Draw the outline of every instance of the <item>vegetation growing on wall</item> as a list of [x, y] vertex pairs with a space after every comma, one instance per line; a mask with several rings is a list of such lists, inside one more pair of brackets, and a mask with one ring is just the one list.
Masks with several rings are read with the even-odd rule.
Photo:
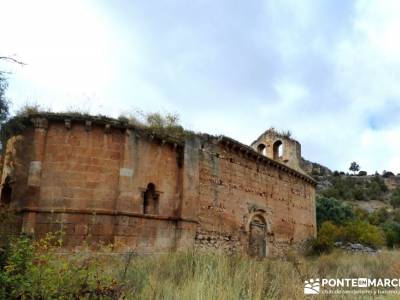
[[53, 113], [50, 109], [42, 107], [38, 105], [26, 105], [18, 110], [16, 114], [1, 126], [0, 137], [3, 146], [11, 136], [21, 133], [27, 127], [32, 125], [30, 120], [31, 116], [40, 115], [62, 120], [65, 119], [82, 120], [91, 120], [97, 122], [110, 124], [116, 127], [133, 127], [147, 134], [154, 135], [160, 138], [179, 144], [183, 143], [187, 137], [195, 135], [194, 132], [184, 129], [180, 122], [180, 118], [178, 114], [154, 112], [155, 113], [139, 113], [127, 115], [121, 115], [117, 120], [103, 115], [90, 115], [86, 112], [76, 108], [71, 108], [65, 112]]

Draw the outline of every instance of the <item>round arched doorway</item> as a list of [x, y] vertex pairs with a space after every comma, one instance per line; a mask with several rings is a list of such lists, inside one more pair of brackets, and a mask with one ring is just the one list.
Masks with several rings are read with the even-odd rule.
[[249, 226], [249, 238], [248, 253], [250, 256], [257, 257], [261, 258], [267, 256], [267, 225], [265, 219], [260, 215], [254, 215], [251, 220]]

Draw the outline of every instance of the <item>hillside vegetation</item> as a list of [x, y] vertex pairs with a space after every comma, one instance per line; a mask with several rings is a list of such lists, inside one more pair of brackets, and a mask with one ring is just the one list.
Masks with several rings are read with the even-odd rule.
[[[390, 172], [385, 171], [381, 174], [368, 175], [363, 171], [352, 175], [337, 171], [333, 172], [324, 170], [323, 174], [314, 169], [311, 175], [318, 181], [316, 202], [317, 212], [318, 237], [314, 242], [314, 252], [328, 252], [333, 250], [335, 242], [348, 243], [360, 243], [376, 249], [386, 246], [390, 248], [396, 248], [400, 246], [400, 194], [399, 177]], [[358, 169], [358, 165], [353, 162], [351, 168]]]

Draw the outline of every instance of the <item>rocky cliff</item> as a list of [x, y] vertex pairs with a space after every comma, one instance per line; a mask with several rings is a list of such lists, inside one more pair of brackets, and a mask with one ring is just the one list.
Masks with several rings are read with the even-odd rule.
[[315, 175], [322, 176], [328, 176], [332, 175], [332, 171], [328, 168], [320, 164], [306, 160], [307, 159], [302, 158], [300, 164], [302, 168], [307, 174], [311, 176]]

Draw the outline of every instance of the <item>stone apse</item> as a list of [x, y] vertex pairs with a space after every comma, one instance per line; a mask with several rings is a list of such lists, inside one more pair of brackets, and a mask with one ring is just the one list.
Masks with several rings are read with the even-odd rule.
[[266, 131], [250, 147], [225, 136], [216, 137], [204, 134], [190, 134], [183, 141], [156, 134], [149, 129], [130, 125], [125, 122], [106, 118], [47, 113], [32, 115], [25, 118], [23, 128], [8, 139], [4, 155], [1, 185], [1, 207], [9, 207], [18, 213], [17, 230], [32, 233], [38, 238], [52, 231], [63, 231], [65, 248], [75, 247], [86, 241], [90, 243], [113, 243], [118, 251], [132, 250], [138, 253], [155, 253], [193, 248], [204, 250], [220, 250], [224, 253], [246, 253], [256, 256], [277, 255], [289, 247], [298, 245], [316, 235], [315, 192], [315, 182], [299, 166], [301, 152], [299, 143], [272, 130]]

